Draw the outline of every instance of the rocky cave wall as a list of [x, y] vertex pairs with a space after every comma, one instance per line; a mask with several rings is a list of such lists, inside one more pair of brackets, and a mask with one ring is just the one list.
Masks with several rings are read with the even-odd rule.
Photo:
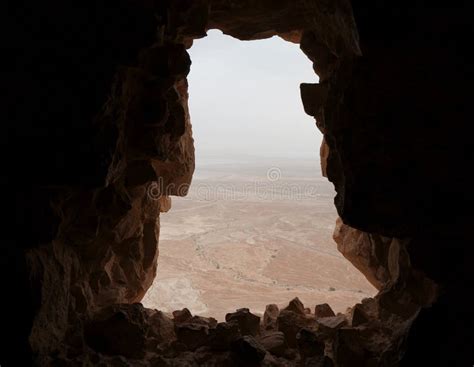
[[[8, 341], [1, 352], [6, 365], [79, 361], [86, 355], [97, 365], [103, 357], [93, 349], [123, 355], [136, 363], [144, 348], [154, 348], [173, 339], [200, 340], [197, 324], [234, 337], [233, 354], [263, 356], [254, 339], [239, 338], [230, 322], [218, 327], [209, 320], [199, 319], [181, 329], [180, 313], [172, 321], [160, 313], [126, 305], [139, 302], [157, 272], [159, 212], [169, 210], [169, 195], [185, 195], [194, 169], [193, 143], [187, 100], [187, 75], [191, 64], [186, 50], [210, 28], [218, 28], [240, 40], [260, 39], [276, 35], [300, 44], [320, 77], [320, 84], [301, 84], [301, 94], [305, 111], [316, 118], [319, 129], [324, 133], [323, 170], [338, 192], [335, 203], [343, 222], [337, 224], [335, 238], [342, 253], [381, 290], [377, 297], [353, 308], [345, 321], [324, 334], [324, 323], [315, 321], [316, 313], [305, 316], [296, 300], [277, 315], [278, 329], [291, 344], [299, 328], [307, 327], [308, 333], [299, 334], [298, 356], [284, 355], [283, 360], [299, 363], [325, 352], [337, 366], [366, 365], [394, 365], [405, 354], [401, 365], [472, 362], [471, 304], [463, 298], [472, 288], [471, 251], [468, 227], [471, 199], [466, 169], [473, 160], [466, 135], [468, 100], [464, 83], [472, 73], [464, 64], [465, 41], [473, 34], [466, 8], [431, 8], [422, 2], [389, 4], [339, 1], [131, 1], [123, 0], [110, 4], [104, 0], [75, 7], [58, 1], [12, 8], [9, 28], [18, 35], [5, 43], [13, 58], [8, 77], [8, 121], [2, 146], [10, 176], [2, 180], [5, 193], [15, 193], [14, 224], [2, 246], [3, 289], [9, 300], [3, 304]], [[96, 330], [115, 330], [119, 336], [123, 324], [131, 340], [141, 341], [128, 354], [116, 336], [112, 346]], [[255, 320], [242, 310], [234, 319]]]

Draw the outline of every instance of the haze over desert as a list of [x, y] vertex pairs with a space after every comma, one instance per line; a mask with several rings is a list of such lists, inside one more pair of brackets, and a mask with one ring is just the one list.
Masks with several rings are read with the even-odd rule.
[[253, 313], [262, 314], [267, 304], [285, 305], [296, 296], [308, 307], [313, 308], [316, 304], [329, 303], [336, 312], [342, 312], [364, 298], [373, 296], [376, 291], [363, 275], [338, 252], [332, 234], [337, 216], [333, 201], [335, 194], [332, 184], [322, 177], [316, 160], [302, 159], [267, 159], [248, 157], [248, 159], [227, 160], [205, 159], [198, 165], [188, 196], [181, 198], [172, 197], [172, 210], [161, 215], [161, 228], [157, 277], [142, 302], [145, 306], [169, 312], [187, 307], [192, 313], [224, 320], [225, 314], [247, 306]]

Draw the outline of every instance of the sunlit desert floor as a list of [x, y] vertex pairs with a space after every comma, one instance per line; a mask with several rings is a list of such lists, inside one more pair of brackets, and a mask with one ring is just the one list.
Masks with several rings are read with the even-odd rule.
[[194, 180], [189, 195], [184, 198], [173, 198], [172, 210], [162, 214], [157, 277], [142, 302], [145, 306], [169, 312], [187, 307], [192, 313], [224, 320], [225, 314], [247, 306], [253, 313], [262, 314], [267, 304], [274, 303], [284, 307], [293, 297], [298, 297], [306, 306], [313, 309], [316, 304], [329, 303], [336, 312], [342, 312], [364, 298], [374, 296], [377, 290], [337, 251], [332, 235], [337, 214], [333, 204], [334, 193], [332, 185], [310, 167], [295, 168], [294, 164], [288, 163], [275, 168], [261, 164], [242, 170], [238, 166], [226, 165], [224, 169], [217, 164], [206, 166]]

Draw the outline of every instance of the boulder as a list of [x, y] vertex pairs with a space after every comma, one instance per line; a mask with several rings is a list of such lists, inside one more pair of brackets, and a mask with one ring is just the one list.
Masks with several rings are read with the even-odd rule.
[[301, 329], [315, 324], [314, 318], [308, 316], [304, 313], [302, 314], [287, 310], [282, 310], [279, 315], [277, 321], [278, 327], [278, 331], [282, 331], [285, 336], [286, 341], [290, 347], [296, 347], [297, 343], [296, 336]]
[[192, 315], [188, 308], [182, 308], [184, 309], [180, 310], [173, 311], [173, 319], [176, 324], [179, 324], [187, 321], [192, 318]]
[[343, 315], [340, 315], [332, 317], [325, 317], [317, 320], [317, 328], [320, 333], [326, 337], [330, 337], [340, 328], [344, 326], [348, 325], [348, 319]]
[[265, 357], [266, 353], [267, 353], [264, 347], [252, 336], [246, 335], [233, 342], [231, 348], [232, 352], [238, 362], [239, 360], [242, 366], [258, 366]]
[[278, 306], [275, 304], [270, 304], [266, 306], [265, 312], [263, 318], [263, 328], [266, 330], [277, 330], [277, 319], [280, 311], [279, 310]]
[[205, 343], [207, 339], [209, 331], [207, 326], [194, 323], [184, 323], [176, 326], [176, 332], [178, 341], [186, 346], [190, 350], [194, 350]]
[[287, 348], [287, 344], [283, 332], [278, 331], [274, 331], [267, 334], [261, 337], [259, 341], [266, 350], [271, 353], [277, 356], [283, 356]]
[[370, 318], [366, 311], [364, 310], [362, 305], [360, 304], [356, 304], [351, 310], [351, 326], [355, 327], [361, 325], [370, 321]]
[[305, 308], [303, 304], [299, 299], [300, 298], [295, 297], [294, 299], [289, 302], [289, 305], [283, 310], [290, 311], [303, 315], [306, 314]]
[[314, 331], [304, 328], [298, 332], [296, 337], [297, 341], [298, 348], [302, 362], [303, 361], [308, 358], [318, 356], [324, 356], [325, 344], [320, 339]]
[[115, 305], [109, 308], [102, 310], [91, 320], [85, 323], [84, 330], [86, 344], [95, 351], [107, 355], [119, 355], [130, 358], [143, 358], [145, 354], [145, 346], [147, 326], [146, 326], [144, 310], [142, 304], [136, 304], [132, 305]]
[[331, 317], [336, 316], [334, 312], [330, 306], [326, 303], [322, 304], [320, 304], [315, 306], [315, 316], [316, 318]]
[[255, 315], [250, 312], [248, 308], [241, 308], [235, 312], [226, 314], [225, 318], [227, 322], [235, 322], [239, 327], [241, 335], [248, 335], [255, 336], [259, 334], [260, 324], [260, 317]]
[[239, 326], [235, 323], [226, 323], [218, 323], [216, 327], [209, 330], [209, 336], [207, 344], [211, 349], [216, 350], [226, 350], [230, 349], [231, 344], [235, 341], [241, 337]]

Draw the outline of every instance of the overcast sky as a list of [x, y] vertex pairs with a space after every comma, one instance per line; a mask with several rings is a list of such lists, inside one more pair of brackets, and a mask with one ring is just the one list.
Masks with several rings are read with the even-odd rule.
[[319, 159], [319, 147], [322, 137], [315, 125], [314, 119], [304, 113], [298, 85], [302, 82], [314, 83], [318, 81], [317, 76], [313, 71], [311, 62], [302, 52], [298, 45], [287, 42], [278, 37], [257, 41], [240, 41], [225, 35], [216, 30], [211, 30], [205, 38], [196, 41], [189, 51], [192, 59], [191, 71], [189, 77], [190, 111], [196, 150], [196, 159], [207, 157], [259, 156], [266, 157], [303, 157]]

